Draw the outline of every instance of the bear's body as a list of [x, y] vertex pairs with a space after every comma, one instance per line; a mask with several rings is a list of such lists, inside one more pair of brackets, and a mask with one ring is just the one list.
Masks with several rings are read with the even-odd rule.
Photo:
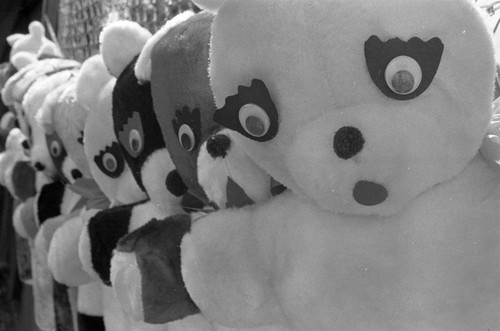
[[[192, 233], [183, 239], [183, 271], [187, 288], [204, 314], [211, 318], [233, 324], [289, 320], [297, 330], [483, 330], [499, 328], [500, 293], [498, 224], [500, 188], [499, 172], [477, 156], [457, 179], [441, 185], [420, 196], [405, 212], [388, 218], [374, 218], [362, 216], [348, 216], [319, 210], [288, 192], [259, 207], [253, 206], [240, 210], [229, 210], [207, 216], [194, 224]], [[217, 240], [222, 236], [229, 239], [234, 251], [226, 248], [228, 243]]]

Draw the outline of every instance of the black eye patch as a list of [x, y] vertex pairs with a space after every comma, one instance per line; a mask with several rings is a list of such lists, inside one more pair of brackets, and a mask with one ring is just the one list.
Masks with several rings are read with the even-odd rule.
[[175, 118], [171, 120], [174, 131], [178, 138], [180, 144], [185, 150], [190, 151], [195, 150], [199, 143], [201, 134], [201, 116], [199, 108], [195, 108], [191, 110], [189, 107], [185, 106], [181, 110], [179, 109], [175, 111]]
[[366, 63], [372, 80], [383, 94], [390, 98], [397, 100], [409, 100], [417, 97], [425, 91], [430, 85], [438, 69], [443, 51], [444, 46], [440, 39], [436, 37], [425, 42], [415, 36], [406, 42], [398, 38], [393, 38], [383, 42], [376, 36], [372, 35], [365, 43], [364, 50]]
[[123, 127], [118, 133], [118, 138], [121, 144], [129, 155], [133, 157], [138, 157], [142, 151], [144, 147], [144, 133], [140, 114], [137, 112], [133, 112], [131, 117], [129, 117], [127, 121]]
[[118, 178], [122, 173], [124, 169], [124, 158], [121, 150], [119, 144], [115, 141], [109, 146], [108, 146], [97, 155], [93, 158], [95, 163], [102, 172], [111, 178]]
[[226, 98], [225, 105], [214, 113], [213, 120], [217, 123], [229, 129], [236, 131], [249, 138], [261, 142], [268, 141], [274, 138], [278, 131], [279, 119], [277, 110], [272, 100], [269, 92], [264, 82], [258, 79], [253, 79], [249, 87], [238, 85], [238, 93]]

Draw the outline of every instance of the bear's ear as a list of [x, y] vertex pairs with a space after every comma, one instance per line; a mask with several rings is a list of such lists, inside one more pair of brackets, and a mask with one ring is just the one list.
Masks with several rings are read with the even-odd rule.
[[45, 29], [42, 23], [38, 21], [34, 21], [32, 22], [31, 22], [28, 28], [29, 32], [30, 35], [37, 40], [42, 40], [45, 34]]
[[185, 21], [195, 14], [191, 11], [186, 11], [182, 13], [177, 15], [165, 23], [165, 25], [159, 30], [147, 41], [142, 50], [135, 65], [134, 71], [136, 76], [141, 83], [145, 82], [150, 80], [151, 74], [151, 56], [152, 50], [157, 42], [173, 27]]
[[217, 13], [222, 6], [228, 1], [226, 0], [193, 0], [194, 3], [201, 8], [205, 10], [209, 11], [213, 13]]
[[91, 107], [100, 91], [113, 77], [110, 75], [105, 66], [102, 56], [99, 54], [91, 57], [84, 61], [78, 74], [77, 73], [76, 90], [76, 98], [81, 105], [85, 107]]
[[145, 43], [153, 35], [146, 29], [141, 27], [138, 23], [129, 21], [117, 21], [106, 26], [100, 34], [100, 43], [101, 53], [106, 67], [111, 75], [117, 78], [131, 61], [136, 56], [140, 53]]

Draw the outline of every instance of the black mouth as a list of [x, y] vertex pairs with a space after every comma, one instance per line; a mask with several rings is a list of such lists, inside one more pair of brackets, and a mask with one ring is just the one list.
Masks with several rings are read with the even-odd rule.
[[353, 197], [355, 201], [361, 205], [366, 206], [374, 206], [382, 203], [386, 200], [388, 196], [388, 192], [386, 188], [382, 185], [374, 182], [368, 181], [360, 181], [356, 183], [353, 189]]

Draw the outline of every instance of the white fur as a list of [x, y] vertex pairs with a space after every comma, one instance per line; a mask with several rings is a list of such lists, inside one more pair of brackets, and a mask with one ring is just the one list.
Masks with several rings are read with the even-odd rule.
[[117, 21], [106, 26], [100, 34], [101, 53], [107, 68], [109, 72], [112, 76], [117, 77], [121, 74], [125, 67], [130, 63], [134, 56], [138, 55], [146, 42], [151, 37], [151, 33], [147, 30], [141, 27], [138, 23], [129, 21]]

